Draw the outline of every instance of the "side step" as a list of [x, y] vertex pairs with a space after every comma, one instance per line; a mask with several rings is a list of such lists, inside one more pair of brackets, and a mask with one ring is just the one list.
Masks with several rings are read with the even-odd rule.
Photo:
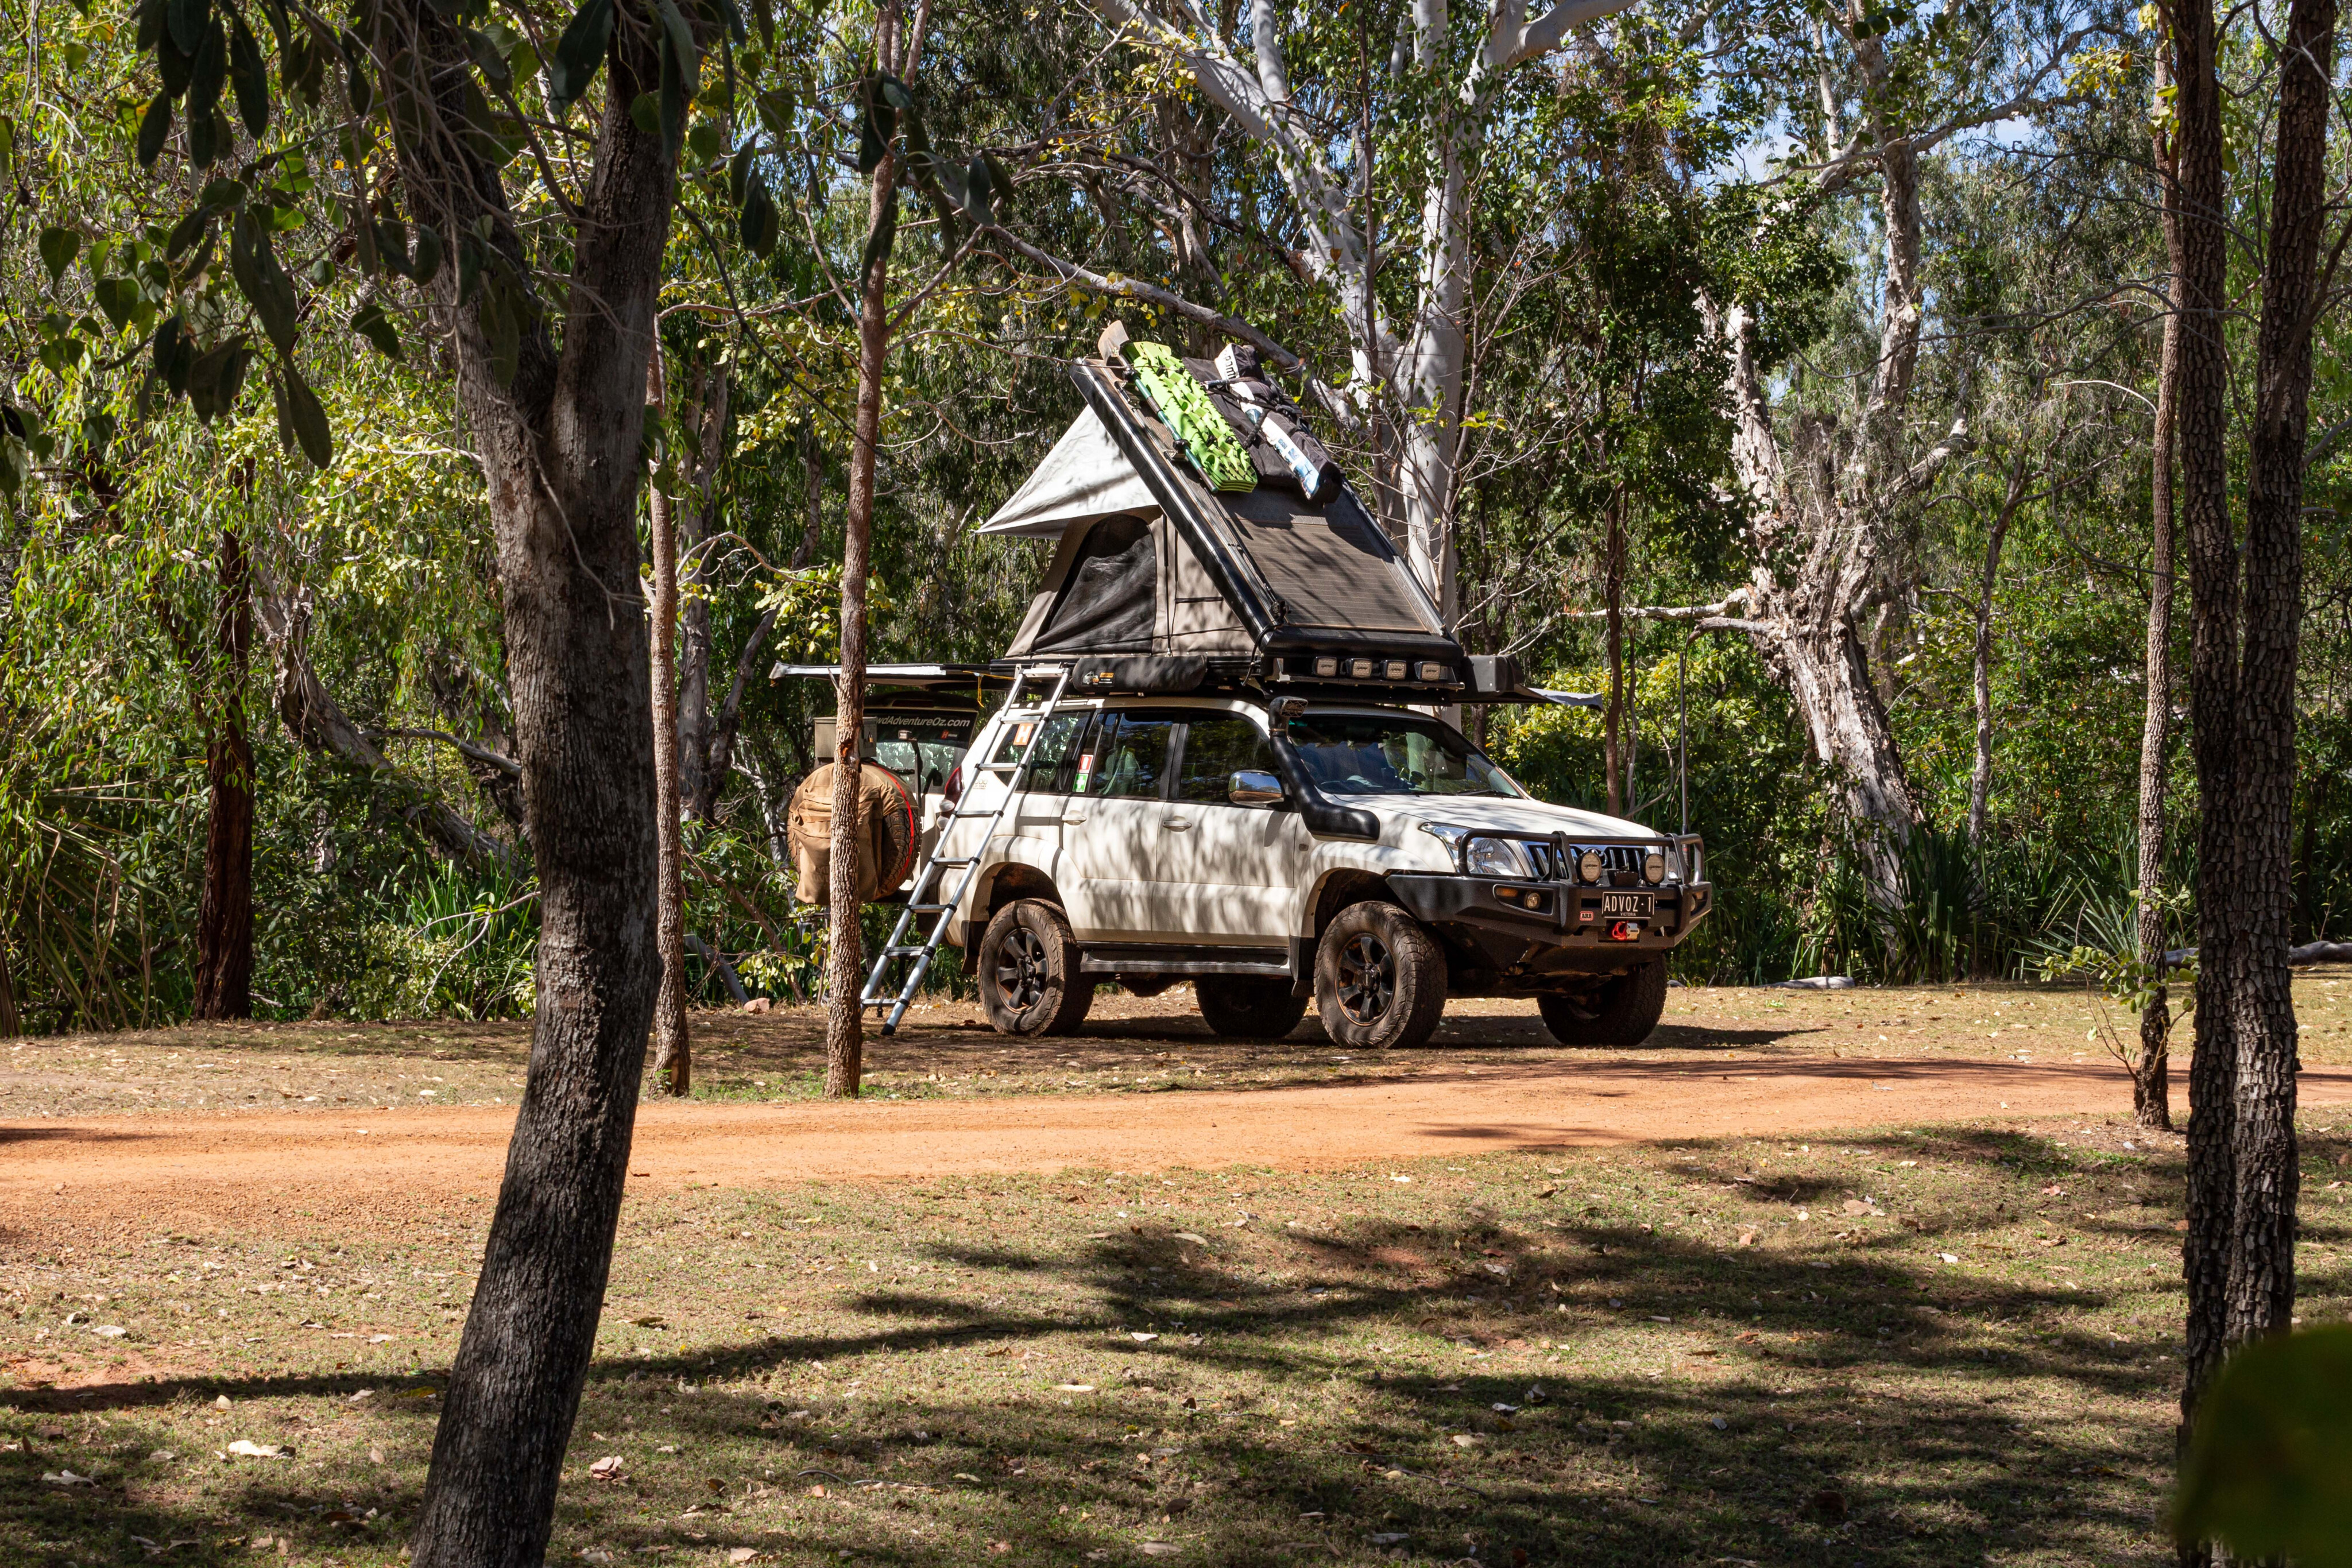
[[1081, 948], [1080, 973], [1088, 975], [1223, 976], [1294, 979], [1290, 955], [1285, 950], [1266, 948], [1213, 948], [1097, 946]]

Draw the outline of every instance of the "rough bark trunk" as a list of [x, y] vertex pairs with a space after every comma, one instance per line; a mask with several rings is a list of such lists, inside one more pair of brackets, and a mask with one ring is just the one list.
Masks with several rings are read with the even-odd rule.
[[[523, 329], [511, 378], [501, 382], [479, 301], [459, 303], [452, 267], [440, 273], [438, 302], [452, 336], [460, 407], [483, 470], [496, 543], [520, 766], [540, 889], [538, 994], [530, 1066], [477, 1287], [449, 1379], [413, 1542], [415, 1568], [536, 1568], [545, 1557], [559, 1484], [606, 1286], [656, 983], [654, 798], [648, 647], [638, 576], [637, 510], [646, 378], [677, 177], [659, 137], [635, 126], [630, 105], [657, 85], [656, 24], [632, 6], [613, 33], [595, 121], [594, 162], [581, 193], [560, 351], [539, 319]], [[484, 217], [498, 275], [517, 288], [533, 276], [497, 175], [467, 131], [466, 38], [424, 0], [390, 0], [371, 13], [371, 50], [425, 131], [399, 145], [399, 172], [415, 217], [446, 235], [467, 233]]]
[[731, 384], [728, 369], [721, 365], [698, 371], [693, 413], [698, 446], [691, 485], [676, 513], [682, 544], [681, 581], [694, 591], [683, 596], [679, 610], [677, 723], [680, 796], [684, 807], [698, 821], [711, 821], [727, 779], [731, 739], [725, 715], [713, 715], [709, 698], [713, 647], [710, 597], [707, 591], [712, 573], [711, 551], [705, 548], [711, 536]]
[[[826, 1098], [856, 1098], [862, 1081], [864, 962], [856, 867], [861, 833], [860, 796], [870, 538], [884, 376], [888, 347], [887, 233], [897, 195], [898, 160], [887, 150], [871, 174], [868, 234], [886, 236], [881, 254], [870, 260], [860, 281], [858, 384], [845, 511], [840, 639], [840, 673], [836, 681], [835, 798], [832, 815], [830, 937], [827, 975], [828, 990]], [[877, 30], [887, 39], [895, 21], [896, 5], [886, 5]], [[877, 50], [878, 58], [892, 57], [887, 41]]]
[[2200, 788], [2200, 971], [2189, 1132], [2189, 1231], [2183, 1256], [2190, 1291], [2185, 1416], [2230, 1347], [2291, 1323], [2298, 1176], [2294, 1127], [2296, 1037], [2286, 956], [2291, 936], [2296, 667], [2302, 612], [2302, 513], [2314, 321], [2325, 291], [2317, 262], [2327, 215], [2326, 170], [2336, 0], [2293, 0], [2280, 52], [2276, 135], [2248, 452], [2242, 579], [2227, 512], [2224, 193], [2213, 16], [2198, 2], [2175, 14], [2186, 295], [2182, 351], [2181, 467], [2191, 543], [2194, 748]]
[[249, 674], [253, 617], [249, 564], [237, 531], [226, 526], [221, 531], [212, 668], [217, 695], [206, 768], [210, 792], [204, 883], [198, 918], [194, 1018], [209, 1020], [250, 1018], [253, 951], [252, 863], [255, 799], [252, 755], [243, 698]]
[[[2169, 936], [2161, 903], [2167, 829], [2167, 789], [2172, 697], [2171, 635], [2175, 583], [2173, 473], [2181, 323], [2179, 277], [2183, 265], [2179, 196], [2170, 140], [2158, 131], [2152, 147], [2161, 188], [2161, 219], [2171, 282], [2159, 360], [2158, 398], [2151, 440], [2151, 591], [2145, 664], [2146, 703], [2138, 783], [2138, 886], [2137, 936], [2140, 961], [2153, 977], [2161, 975]], [[2141, 1012], [2139, 1054], [2133, 1066], [2135, 1124], [2170, 1131], [2168, 1041], [2172, 1022], [2168, 988], [2158, 983]]]
[[2226, 807], [2238, 836], [2238, 896], [2204, 917], [2237, 920], [2242, 936], [2225, 979], [2237, 1037], [2235, 1249], [2231, 1269], [2226, 1336], [2233, 1343], [2289, 1328], [2294, 1295], [2294, 1260], [2299, 1175], [2295, 1128], [2297, 1034], [2286, 955], [2293, 942], [2293, 836], [2296, 754], [2296, 678], [2303, 611], [2303, 513], [2315, 321], [2324, 295], [2317, 257], [2330, 214], [2326, 166], [2336, 0], [2294, 0], [2281, 52], [2277, 141], [2255, 373], [2254, 422], [2248, 441], [2243, 627], [2238, 684], [2235, 789]]
[[[2237, 565], [2228, 497], [2227, 236], [2216, 26], [2210, 0], [2180, 0], [2172, 10], [2175, 149], [2182, 250], [2176, 285], [2179, 322], [2178, 399], [2179, 486], [2189, 573], [2191, 653], [2190, 746], [2200, 792], [2198, 879], [2200, 966], [2189, 1089], [2183, 1263], [2187, 1301], [2181, 1434], [2184, 1442], [2200, 1395], [2223, 1356], [2234, 1186], [2233, 1103], [2237, 1072], [2235, 1030], [2221, 989], [2240, 930], [2227, 905], [2238, 890], [2229, 810], [2236, 665]], [[2189, 1548], [2183, 1562], [2203, 1562], [2202, 1549]]]
[[[656, 929], [661, 974], [653, 1017], [654, 1075], [670, 1095], [682, 1097], [691, 1090], [691, 1047], [687, 1017], [680, 803], [680, 695], [677, 683], [678, 546], [676, 503], [665, 491], [658, 473], [648, 476], [652, 592], [649, 634], [650, 695], [656, 841]], [[665, 407], [667, 392], [659, 342], [656, 339], [647, 362], [647, 403], [656, 413]]]

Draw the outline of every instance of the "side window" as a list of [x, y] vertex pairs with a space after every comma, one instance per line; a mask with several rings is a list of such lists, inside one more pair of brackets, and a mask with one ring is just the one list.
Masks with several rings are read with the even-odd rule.
[[1276, 766], [1269, 743], [1250, 720], [1241, 715], [1194, 715], [1190, 721], [1181, 760], [1178, 798], [1190, 802], [1229, 804], [1230, 776], [1240, 770], [1276, 773]]
[[1090, 757], [1082, 757], [1073, 792], [1105, 798], [1159, 799], [1162, 794], [1172, 735], [1178, 721], [1173, 716], [1146, 711], [1105, 715], [1092, 739]]
[[1083, 727], [1093, 715], [1084, 712], [1057, 713], [1044, 720], [1016, 725], [1005, 733], [994, 760], [1004, 763], [1021, 760], [1034, 743], [1037, 754], [1028, 778], [1028, 789], [1042, 793], [1064, 792], [1068, 787], [1065, 764]]

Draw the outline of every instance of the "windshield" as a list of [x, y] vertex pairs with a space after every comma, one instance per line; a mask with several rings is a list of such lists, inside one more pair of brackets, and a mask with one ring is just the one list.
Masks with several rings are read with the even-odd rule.
[[1454, 731], [1433, 719], [1406, 714], [1311, 714], [1290, 721], [1286, 733], [1312, 779], [1329, 794], [1489, 795], [1517, 797], [1522, 793], [1511, 780]]

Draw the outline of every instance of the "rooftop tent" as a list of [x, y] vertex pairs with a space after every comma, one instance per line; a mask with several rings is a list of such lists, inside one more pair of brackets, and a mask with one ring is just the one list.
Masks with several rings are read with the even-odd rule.
[[[1070, 371], [1087, 406], [1029, 479], [980, 531], [1058, 538], [1058, 549], [1007, 657], [1053, 653], [1153, 653], [1252, 663], [1275, 677], [1311, 674], [1314, 655], [1372, 655], [1445, 665], [1445, 680], [1406, 684], [1457, 687], [1467, 674], [1459, 643], [1444, 631], [1435, 607], [1386, 534], [1343, 486], [1325, 502], [1310, 499], [1277, 462], [1265, 461], [1254, 425], [1218, 387], [1210, 389], [1215, 408], [1252, 450], [1257, 482], [1244, 470], [1233, 488], [1211, 488], [1166, 423], [1130, 389], [1124, 367], [1087, 359]], [[1183, 367], [1203, 384], [1219, 382], [1215, 365], [1187, 360]]]
[[1056, 538], [1073, 525], [1130, 512], [1147, 513], [1158, 509], [1157, 499], [1131, 468], [1090, 409], [1076, 420], [1019, 489], [977, 531]]

